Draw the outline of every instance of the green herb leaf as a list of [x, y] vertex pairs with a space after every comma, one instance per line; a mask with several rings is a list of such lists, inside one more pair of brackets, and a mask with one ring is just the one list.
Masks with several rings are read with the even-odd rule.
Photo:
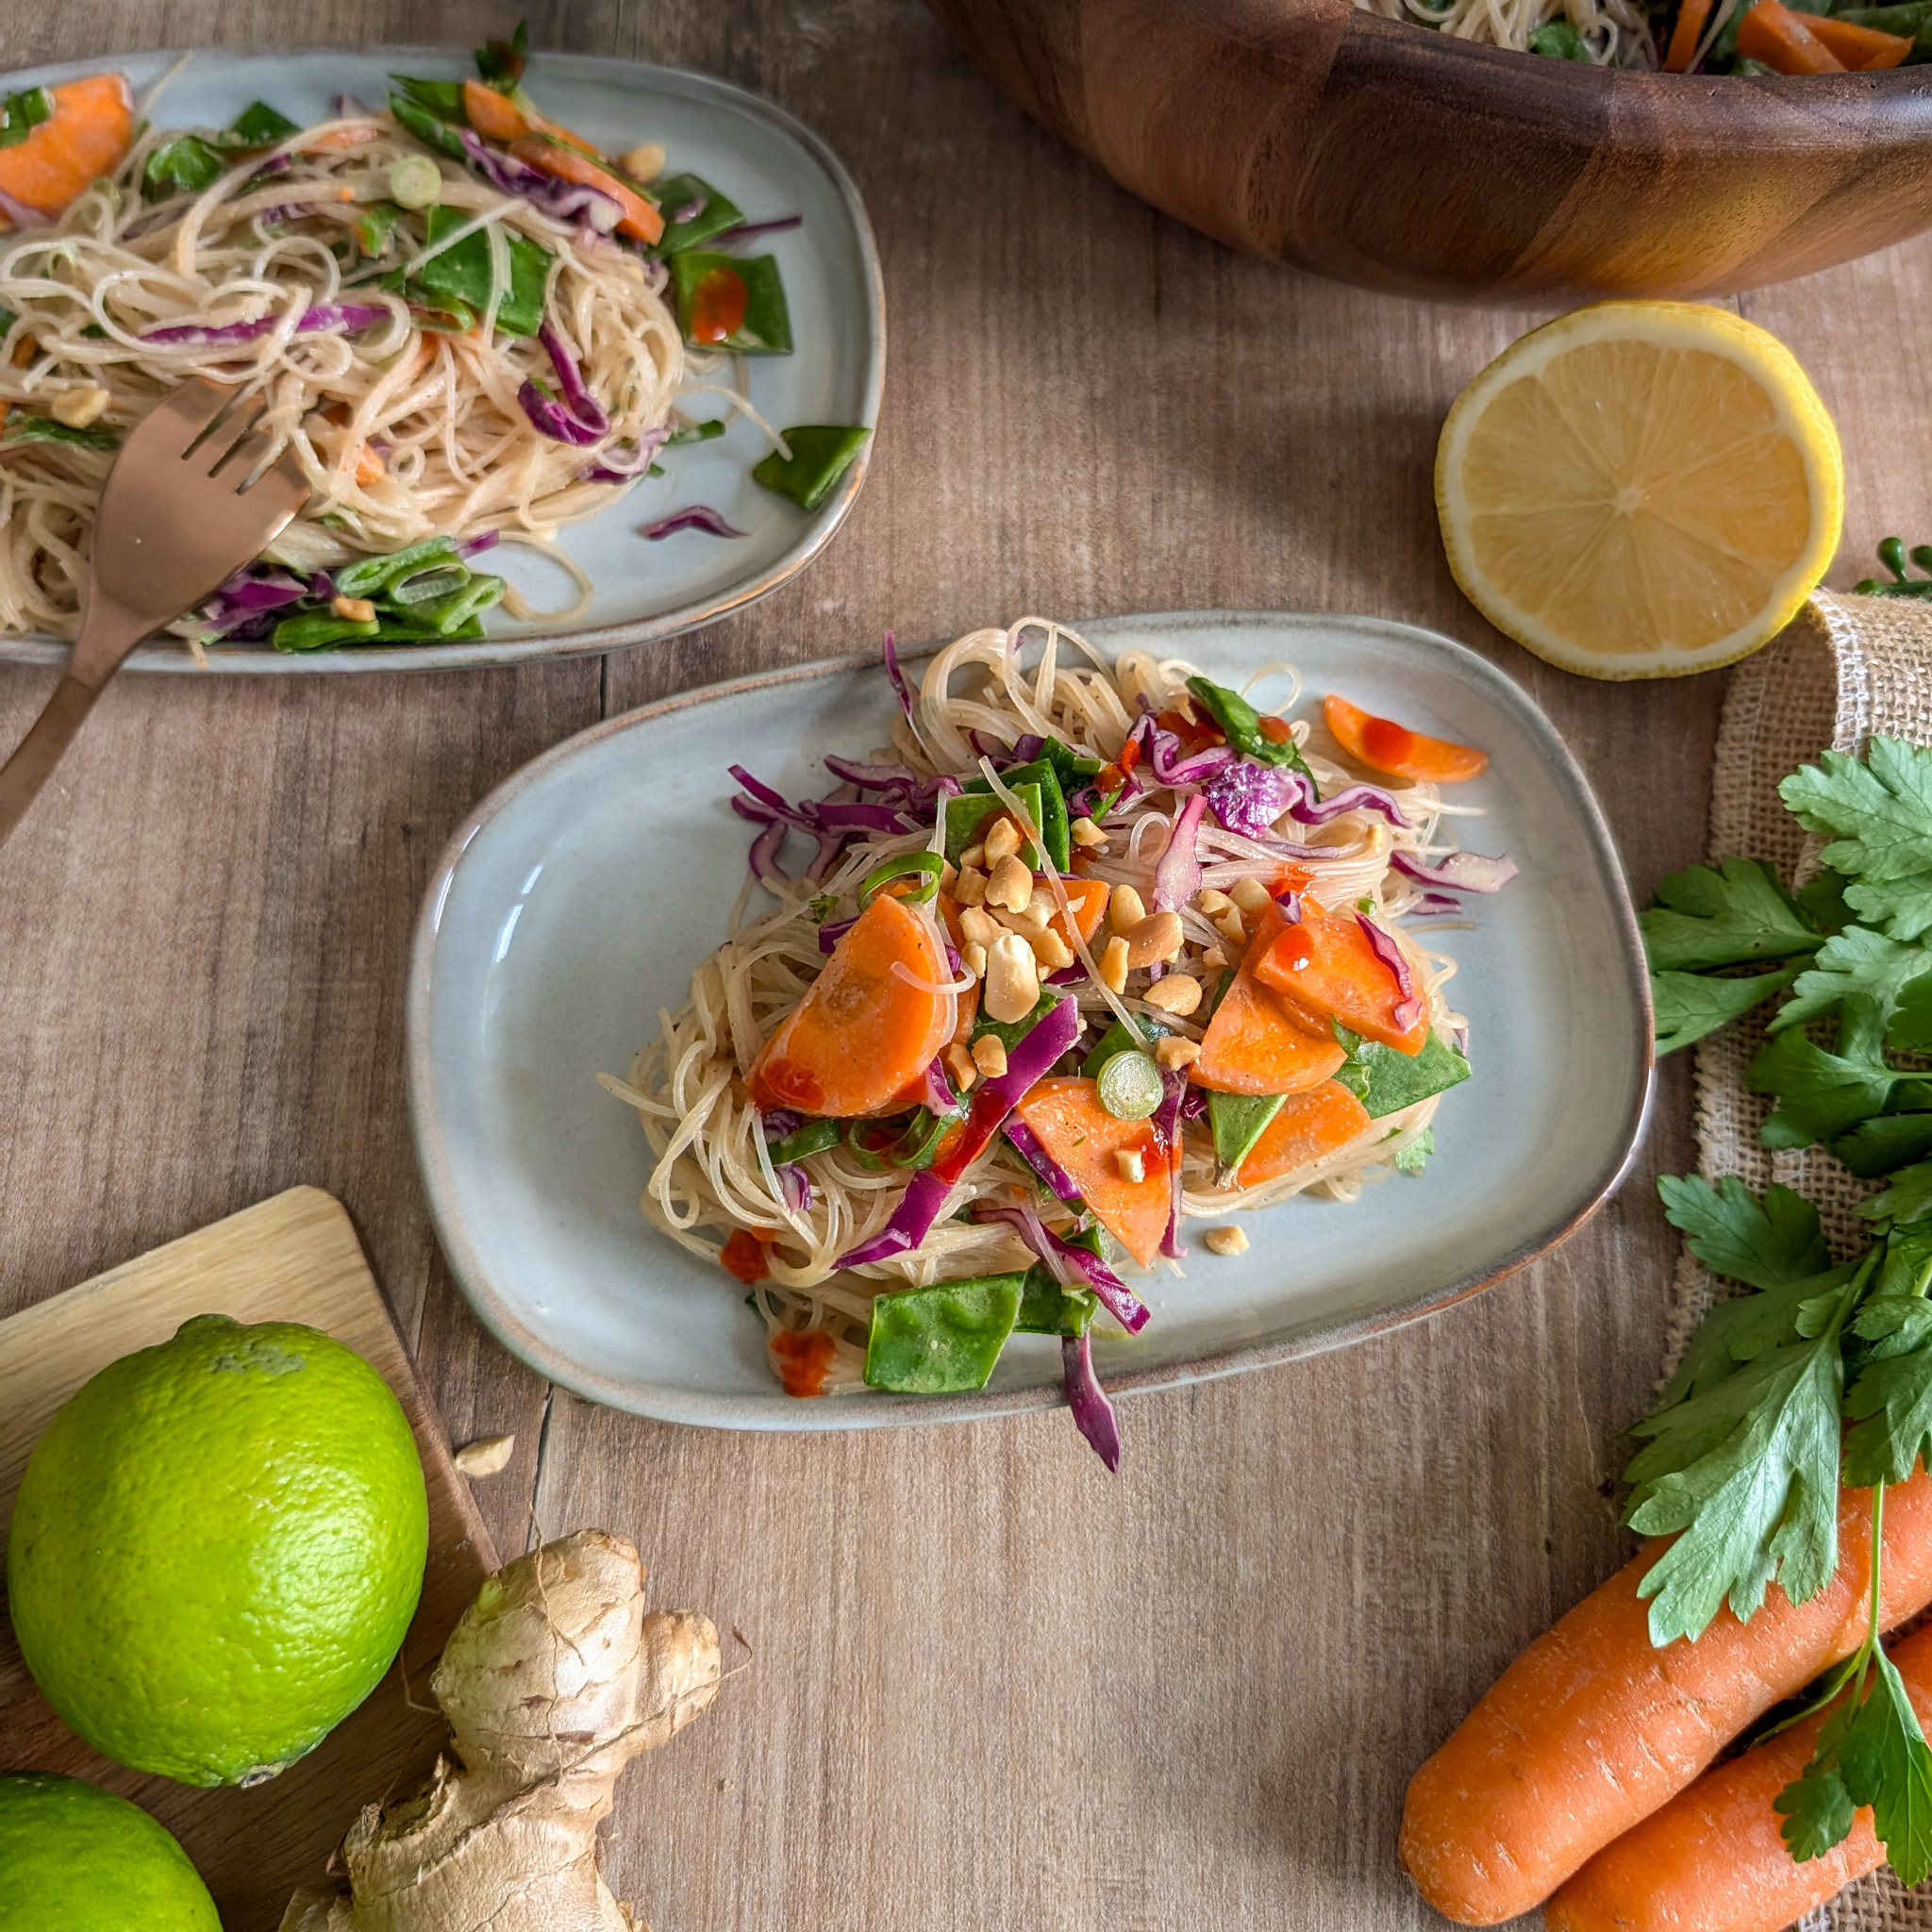
[[1846, 1839], [1854, 1825], [1856, 1807], [1836, 1768], [1821, 1766], [1815, 1759], [1799, 1778], [1784, 1788], [1774, 1801], [1774, 1808], [1784, 1819], [1779, 1831], [1793, 1858], [1802, 1863], [1823, 1856]]
[[1398, 1172], [1406, 1174], [1419, 1174], [1435, 1151], [1433, 1126], [1424, 1128], [1423, 1133], [1396, 1155], [1395, 1165]]
[[1844, 898], [1869, 924], [1881, 924], [1893, 939], [1913, 940], [1932, 926], [1932, 752], [1891, 738], [1874, 737], [1863, 762], [1837, 752], [1824, 753], [1819, 766], [1806, 766], [1780, 783], [1779, 795], [1806, 830], [1831, 840], [1821, 855], [1823, 863], [1856, 879]]
[[493, 88], [508, 94], [521, 78], [527, 64], [528, 32], [526, 20], [520, 20], [508, 42], [492, 39], [475, 51], [475, 58], [479, 76]]
[[0, 104], [0, 149], [13, 146], [26, 140], [34, 128], [50, 119], [53, 109], [52, 98], [45, 88], [36, 87], [6, 96]]
[[37, 442], [58, 442], [98, 450], [116, 450], [121, 444], [121, 431], [104, 424], [78, 429], [47, 417], [9, 415], [0, 429], [0, 442], [14, 444]]
[[1899, 1674], [1882, 1649], [1874, 1649], [1872, 1689], [1844, 1734], [1839, 1752], [1840, 1776], [1853, 1804], [1873, 1807], [1874, 1830], [1886, 1847], [1888, 1860], [1907, 1887], [1919, 1885], [1932, 1871], [1932, 1756]]
[[1763, 1291], [1814, 1279], [1832, 1267], [1817, 1208], [1790, 1189], [1773, 1184], [1760, 1202], [1736, 1174], [1724, 1177], [1715, 1188], [1696, 1176], [1661, 1176], [1657, 1185], [1669, 1222], [1685, 1234], [1691, 1253], [1714, 1273]]
[[1652, 972], [1694, 970], [1758, 960], [1783, 958], [1816, 950], [1823, 941], [1786, 892], [1768, 864], [1733, 857], [1716, 868], [1695, 865], [1658, 882], [1656, 904], [1639, 916]]
[[[1920, 946], [1904, 944], [1856, 924], [1826, 940], [1808, 968], [1796, 978], [1792, 998], [1780, 1008], [1767, 1029], [1774, 1033], [1818, 1019], [1848, 997], [1863, 995], [1875, 1002], [1882, 1024], [1890, 1026], [1900, 1007], [1902, 996], [1914, 982], [1932, 974], [1932, 958]], [[1932, 992], [1931, 976], [1920, 1004]]]
[[1789, 967], [1759, 974], [1732, 978], [1685, 972], [1653, 973], [1651, 978], [1656, 1035], [1655, 1052], [1659, 1058], [1693, 1042], [1745, 1013], [1790, 983], [1796, 969]]
[[1842, 1480], [1849, 1486], [1869, 1487], [1876, 1482], [1904, 1482], [1921, 1455], [1932, 1456], [1932, 1306], [1915, 1295], [1874, 1295], [1853, 1323], [1857, 1334], [1888, 1350], [1866, 1361], [1846, 1395], [1845, 1413], [1854, 1423], [1844, 1441]]
[[1857, 1211], [1863, 1217], [1874, 1220], [1888, 1220], [1902, 1226], [1932, 1217], [1932, 1162], [1909, 1166], [1892, 1175], [1890, 1186], [1879, 1194], [1860, 1205]]
[[1528, 38], [1529, 49], [1536, 54], [1567, 60], [1587, 62], [1591, 58], [1589, 50], [1574, 26], [1566, 20], [1556, 20], [1535, 29]]
[[245, 108], [226, 131], [230, 143], [242, 148], [263, 148], [272, 146], [299, 132], [298, 125], [266, 103], [258, 100]]
[[1760, 1139], [1767, 1147], [1794, 1148], [1835, 1138], [1887, 1107], [1899, 1077], [1882, 1058], [1882, 1024], [1877, 1006], [1869, 996], [1857, 995], [1844, 1001], [1837, 1051], [1827, 1051], [1796, 1029], [1780, 1032], [1767, 1041], [1754, 1061], [1747, 1079], [1752, 1091], [1774, 1096], [1780, 1104], [1765, 1124]]
[[208, 142], [196, 135], [179, 135], [150, 152], [142, 175], [142, 197], [153, 202], [177, 192], [199, 194], [220, 178], [228, 164]]

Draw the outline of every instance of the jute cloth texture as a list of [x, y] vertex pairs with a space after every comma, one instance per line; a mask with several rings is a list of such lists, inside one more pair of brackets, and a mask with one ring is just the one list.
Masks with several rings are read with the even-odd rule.
[[[1782, 876], [1802, 884], [1816, 869], [1819, 841], [1802, 831], [1777, 796], [1778, 781], [1828, 748], [1857, 755], [1874, 734], [1932, 744], [1932, 607], [1901, 600], [1820, 593], [1788, 630], [1735, 671], [1722, 717], [1715, 760], [1708, 855], [1713, 861], [1732, 855], [1770, 860]], [[1859, 1181], [1821, 1147], [1773, 1152], [1757, 1137], [1772, 1103], [1748, 1090], [1745, 1075], [1765, 1036], [1761, 1013], [1723, 1029], [1693, 1048], [1700, 1172], [1709, 1181], [1738, 1174], [1755, 1192], [1780, 1182], [1819, 1204], [1827, 1239], [1840, 1257], [1867, 1244], [1870, 1230], [1854, 1210], [1880, 1183]], [[1932, 1932], [1932, 1887], [1908, 1894], [1886, 1869], [1855, 1884], [1803, 1922], [1804, 1932]], [[1711, 1304], [1714, 1284], [1707, 1272], [1686, 1254], [1674, 1280], [1666, 1369], [1673, 1366]]]

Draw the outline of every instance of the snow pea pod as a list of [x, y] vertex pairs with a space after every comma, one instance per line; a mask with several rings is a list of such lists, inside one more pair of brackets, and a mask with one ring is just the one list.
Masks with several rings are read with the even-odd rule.
[[844, 425], [798, 425], [782, 432], [791, 453], [789, 460], [774, 451], [753, 468], [754, 481], [808, 511], [817, 508], [856, 457], [872, 432], [862, 427]]
[[864, 1377], [870, 1387], [900, 1392], [929, 1393], [961, 1392], [984, 1387], [1015, 1324], [1021, 1304], [1025, 1275], [1016, 1273], [977, 1277], [880, 1295], [874, 1300]]

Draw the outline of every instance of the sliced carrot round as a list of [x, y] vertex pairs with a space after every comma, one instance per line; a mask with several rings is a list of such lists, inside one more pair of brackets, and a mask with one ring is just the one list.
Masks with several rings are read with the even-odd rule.
[[511, 142], [510, 152], [517, 158], [556, 177], [596, 189], [617, 202], [624, 212], [617, 225], [620, 232], [654, 245], [664, 233], [664, 222], [658, 209], [646, 198], [588, 155], [556, 136], [533, 132]]
[[[1252, 966], [1257, 979], [1318, 1021], [1332, 1017], [1353, 1031], [1412, 1056], [1421, 1052], [1428, 1038], [1427, 1018], [1417, 992], [1415, 1016], [1405, 1024], [1397, 1016], [1406, 999], [1391, 969], [1377, 954], [1356, 916], [1333, 914], [1304, 897], [1300, 923], [1286, 926]], [[1420, 974], [1399, 937], [1391, 936], [1409, 959], [1411, 985], [1420, 987]]]
[[128, 154], [133, 139], [132, 99], [125, 78], [118, 74], [102, 74], [51, 88], [52, 114], [18, 143], [0, 150], [0, 192], [49, 218], [57, 217], [95, 180], [113, 173]]
[[1295, 1022], [1274, 993], [1256, 977], [1253, 969], [1288, 924], [1282, 914], [1271, 905], [1258, 915], [1243, 961], [1209, 1021], [1189, 1077], [1198, 1086], [1229, 1093], [1255, 1095], [1297, 1092], [1329, 1079], [1346, 1057], [1328, 1028], [1320, 1037]]
[[1359, 1099], [1340, 1082], [1330, 1079], [1309, 1090], [1289, 1095], [1240, 1167], [1237, 1180], [1242, 1188], [1254, 1188], [1338, 1152], [1367, 1130], [1373, 1122]]
[[[1028, 1091], [1014, 1109], [1045, 1149], [1074, 1182], [1089, 1208], [1142, 1267], [1152, 1267], [1167, 1227], [1172, 1195], [1168, 1151], [1159, 1133], [1148, 1120], [1120, 1120], [1101, 1108], [1095, 1079], [1067, 1076], [1043, 1079]], [[1118, 1157], [1138, 1157], [1141, 1179], [1129, 1179]]]
[[767, 1041], [747, 1076], [747, 1089], [759, 1110], [792, 1109], [817, 1116], [847, 1118], [891, 1111], [951, 1038], [958, 1019], [955, 993], [929, 990], [952, 979], [933, 924], [892, 897], [876, 897], [842, 937], [805, 997]]
[[1454, 782], [1474, 777], [1487, 769], [1490, 760], [1486, 752], [1408, 730], [1395, 722], [1372, 715], [1333, 693], [1324, 700], [1324, 719], [1331, 733], [1350, 758], [1373, 770], [1391, 775], [1430, 782]]

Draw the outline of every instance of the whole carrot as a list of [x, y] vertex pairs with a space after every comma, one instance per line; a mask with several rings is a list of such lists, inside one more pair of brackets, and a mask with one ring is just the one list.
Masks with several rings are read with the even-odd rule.
[[[1857, 1650], [1867, 1633], [1871, 1493], [1858, 1489], [1840, 1493], [1840, 1565], [1828, 1585], [1803, 1606], [1792, 1606], [1775, 1584], [1748, 1624], [1724, 1608], [1699, 1640], [1653, 1648], [1638, 1585], [1668, 1543], [1659, 1539], [1519, 1656], [1444, 1745], [1419, 1769], [1407, 1791], [1400, 1855], [1425, 1899], [1449, 1918], [1469, 1924], [1493, 1924], [1532, 1908], [1605, 1847], [1691, 1783], [1733, 1737], [1833, 1661]], [[1922, 1469], [1887, 1492], [1881, 1624], [1888, 1629], [1932, 1601], [1932, 1478]]]
[[[1874, 1831], [1872, 1811], [1861, 1807], [1849, 1836], [1823, 1857], [1800, 1863], [1783, 1842], [1774, 1800], [1805, 1769], [1828, 1713], [1821, 1713], [1707, 1773], [1597, 1855], [1559, 1889], [1545, 1908], [1546, 1932], [1778, 1932], [1880, 1863], [1885, 1854]], [[1932, 1723], [1932, 1625], [1889, 1651], [1923, 1723]]]

